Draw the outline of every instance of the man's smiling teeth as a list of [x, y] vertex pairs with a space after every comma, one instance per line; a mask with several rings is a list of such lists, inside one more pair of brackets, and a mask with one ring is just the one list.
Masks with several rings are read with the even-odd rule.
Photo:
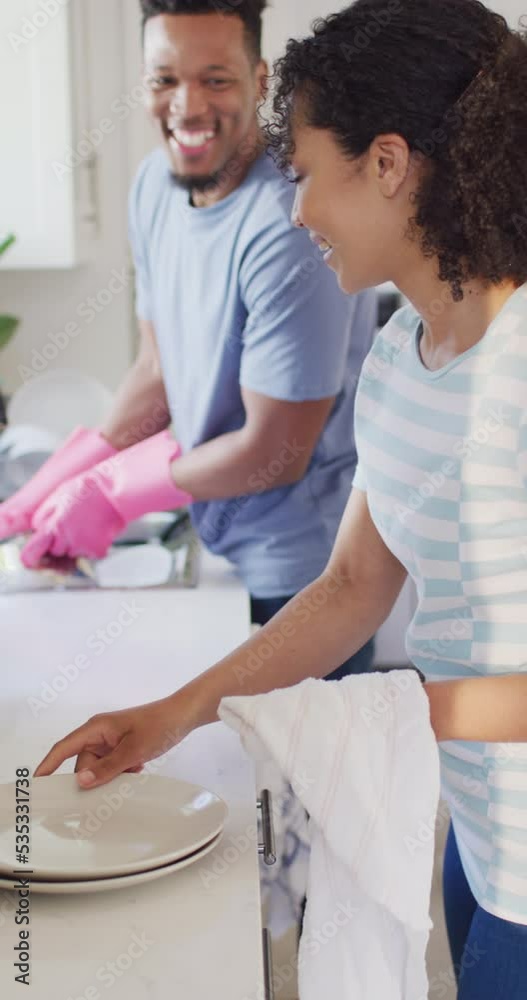
[[197, 148], [204, 145], [215, 137], [215, 131], [213, 130], [200, 132], [190, 132], [180, 129], [173, 129], [171, 134], [179, 144], [186, 147]]
[[322, 240], [319, 245], [320, 249], [322, 253], [326, 253], [331, 250], [333, 249], [332, 245], [327, 242], [328, 241]]

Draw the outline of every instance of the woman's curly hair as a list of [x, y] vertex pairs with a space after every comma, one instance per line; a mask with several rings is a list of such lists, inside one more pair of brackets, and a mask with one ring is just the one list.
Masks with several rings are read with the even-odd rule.
[[450, 283], [455, 300], [463, 299], [463, 284], [475, 277], [491, 285], [509, 278], [521, 285], [527, 277], [527, 34], [510, 30], [505, 19], [476, 0], [361, 0], [329, 18], [315, 22], [313, 37], [289, 41], [285, 56], [276, 63], [272, 122], [269, 127], [269, 140], [283, 167], [290, 162], [294, 152], [292, 118], [294, 98], [301, 97], [301, 113], [308, 126], [332, 131], [345, 155], [352, 159], [364, 155], [377, 135], [395, 132], [404, 138], [412, 152], [423, 154], [431, 169], [425, 170], [415, 200], [415, 215], [410, 221], [409, 236], [419, 240], [425, 257], [439, 259], [439, 278]]

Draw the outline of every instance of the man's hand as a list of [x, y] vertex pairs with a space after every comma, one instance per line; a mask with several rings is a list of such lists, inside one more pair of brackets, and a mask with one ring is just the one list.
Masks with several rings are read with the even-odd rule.
[[29, 482], [11, 498], [0, 505], [0, 540], [31, 531], [32, 518], [39, 507], [61, 484], [116, 454], [115, 450], [107, 440], [96, 431], [78, 428], [58, 451], [49, 459]]
[[192, 497], [177, 486], [172, 477], [170, 464], [181, 455], [181, 448], [168, 431], [163, 432], [117, 454], [63, 485], [46, 500], [33, 517], [31, 526], [35, 533], [22, 552], [22, 559], [27, 568], [36, 568], [45, 556], [76, 558], [80, 556], [102, 558], [114, 540], [127, 524], [150, 512], [175, 510], [192, 502]]
[[86, 788], [94, 788], [106, 783], [125, 772], [139, 773], [146, 762], [161, 756], [184, 739], [192, 729], [184, 704], [184, 696], [177, 699], [181, 709], [176, 710], [175, 696], [148, 705], [108, 714], [98, 715], [54, 745], [35, 771], [35, 778], [53, 774], [63, 762], [78, 754], [75, 770], [78, 774], [79, 785]]
[[96, 476], [90, 471], [67, 482], [53, 493], [38, 509], [30, 524], [34, 533], [21, 552], [21, 560], [28, 569], [36, 569], [45, 556], [76, 558], [82, 556], [93, 559], [104, 558], [113, 542], [125, 527], [125, 522], [103, 493]]

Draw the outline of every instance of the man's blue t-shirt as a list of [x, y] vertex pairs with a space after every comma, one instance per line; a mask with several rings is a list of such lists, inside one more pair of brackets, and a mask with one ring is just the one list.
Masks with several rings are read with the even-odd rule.
[[[256, 468], [247, 488], [258, 492], [234, 499], [193, 504], [193, 525], [209, 549], [228, 558], [237, 567], [253, 597], [290, 596], [314, 580], [325, 568], [351, 488], [357, 462], [353, 431], [355, 391], [362, 364], [373, 342], [378, 308], [374, 291], [347, 298], [305, 231], [294, 227], [290, 221], [295, 191], [267, 152], [261, 155], [236, 191], [210, 208], [193, 208], [187, 193], [174, 182], [165, 153], [159, 149], [143, 162], [131, 192], [130, 230], [137, 275], [137, 314], [154, 325], [174, 428], [184, 452], [245, 424], [241, 387], [283, 401], [304, 401], [338, 397], [303, 480], [292, 486], [268, 489], [280, 463], [263, 471]], [[284, 449], [296, 449], [296, 441], [284, 442]]]

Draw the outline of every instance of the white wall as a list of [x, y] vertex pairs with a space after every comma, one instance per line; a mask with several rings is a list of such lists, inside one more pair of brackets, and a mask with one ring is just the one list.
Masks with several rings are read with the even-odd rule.
[[517, 29], [521, 17], [527, 19], [527, 9], [524, 0], [488, 0], [487, 6], [506, 17], [513, 28]]
[[310, 33], [312, 22], [318, 17], [324, 17], [339, 10], [348, 5], [338, 0], [271, 0], [272, 5], [265, 14], [264, 46], [266, 59], [273, 60], [281, 55], [286, 41], [291, 37], [303, 37]]

